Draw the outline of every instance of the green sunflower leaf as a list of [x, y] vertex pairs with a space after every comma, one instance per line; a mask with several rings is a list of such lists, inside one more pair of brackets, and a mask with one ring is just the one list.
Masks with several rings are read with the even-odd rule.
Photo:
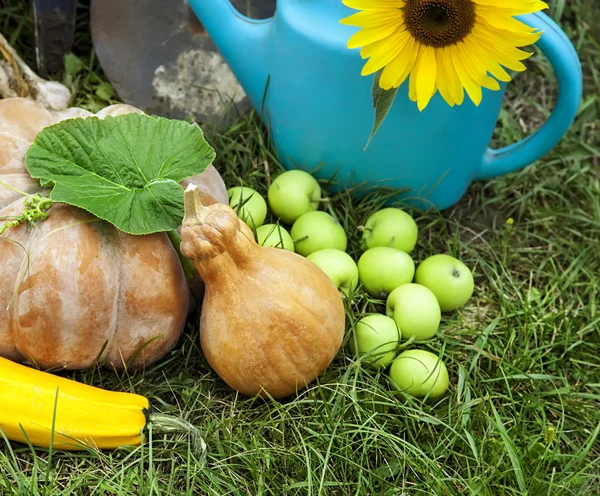
[[379, 82], [382, 71], [378, 71], [375, 75], [372, 87], [372, 94], [373, 106], [375, 110], [375, 116], [374, 125], [370, 136], [364, 150], [366, 150], [377, 131], [384, 121], [392, 105], [398, 90], [398, 88], [393, 88], [389, 90], [384, 90], [379, 86]]
[[40, 179], [42, 186], [54, 188], [49, 196], [53, 201], [69, 204], [83, 209], [112, 224], [123, 232], [139, 235], [169, 231], [180, 227], [184, 213], [184, 192], [180, 181], [203, 172], [213, 161], [215, 153], [198, 126], [182, 121], [150, 116], [145, 114], [131, 113], [102, 119], [95, 117], [69, 119], [47, 127], [40, 131], [27, 152], [25, 162], [28, 171], [32, 177]]

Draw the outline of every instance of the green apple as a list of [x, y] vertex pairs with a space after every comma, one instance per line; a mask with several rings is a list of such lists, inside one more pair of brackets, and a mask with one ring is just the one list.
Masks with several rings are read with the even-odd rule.
[[385, 298], [393, 290], [397, 287], [412, 282], [415, 272], [415, 265], [413, 259], [405, 252], [389, 247], [375, 247], [367, 250], [359, 257], [358, 266], [360, 280], [366, 292], [372, 296], [379, 298]]
[[325, 272], [339, 289], [348, 296], [354, 292], [358, 284], [359, 278], [358, 268], [356, 263], [350, 255], [344, 251], [337, 249], [324, 249], [309, 254], [306, 258], [311, 261]]
[[353, 353], [363, 356], [367, 355], [364, 359], [365, 362], [375, 367], [385, 368], [393, 361], [397, 354], [397, 350], [401, 336], [400, 330], [393, 319], [382, 314], [376, 313], [370, 313], [361, 318], [355, 325], [354, 335], [350, 342], [350, 347]]
[[326, 212], [322, 211], [311, 211], [300, 216], [293, 224], [290, 232], [295, 246], [296, 253], [306, 257], [310, 254], [323, 249], [332, 248], [345, 251], [347, 247], [347, 237], [343, 228], [335, 218]]
[[273, 214], [278, 217], [283, 222], [289, 225], [293, 224], [302, 214], [309, 212], [318, 210], [321, 197], [321, 189], [317, 180], [310, 174], [302, 170], [291, 170], [283, 173], [276, 177], [271, 184], [268, 190], [267, 196], [269, 205]]
[[426, 287], [415, 283], [408, 283], [395, 288], [389, 295], [386, 302], [386, 315], [393, 318], [401, 330], [403, 339], [409, 339], [414, 336], [415, 340], [419, 341], [429, 339], [437, 333], [441, 320], [441, 310], [437, 299], [434, 293]]
[[263, 225], [267, 215], [267, 204], [262, 195], [252, 188], [239, 186], [230, 188], [227, 191], [229, 199], [229, 205], [250, 228], [255, 229]]
[[443, 254], [438, 254], [429, 257], [419, 264], [415, 274], [415, 282], [427, 287], [434, 293], [438, 300], [440, 307], [443, 312], [447, 312], [455, 310], [465, 305], [472, 296], [474, 289], [474, 280], [471, 270], [461, 261], [449, 255]]
[[416, 223], [410, 215], [400, 208], [388, 207], [380, 210], [369, 216], [363, 227], [363, 233], [361, 241], [361, 246], [363, 251], [370, 248], [382, 246], [389, 247], [409, 253], [411, 253], [416, 245], [418, 234], [418, 228]]
[[286, 249], [293, 252], [295, 250], [293, 241], [288, 231], [282, 226], [275, 224], [265, 224], [256, 229], [256, 238], [258, 245]]
[[449, 378], [447, 368], [443, 361], [436, 355], [428, 351], [416, 349], [412, 349], [403, 352], [395, 358], [389, 370], [389, 374], [393, 387], [409, 395], [420, 398], [426, 397], [433, 400], [441, 398], [447, 391], [449, 384]]

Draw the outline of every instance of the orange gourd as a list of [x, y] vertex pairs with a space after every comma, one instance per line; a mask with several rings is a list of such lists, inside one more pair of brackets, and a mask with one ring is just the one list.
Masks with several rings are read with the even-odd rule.
[[[6, 229], [0, 237], [0, 356], [18, 361], [28, 360], [43, 368], [84, 369], [95, 365], [98, 361], [111, 368], [147, 366], [165, 356], [177, 342], [182, 332], [190, 306], [190, 286], [186, 280], [177, 254], [166, 233], [137, 236], [126, 234], [77, 207], [56, 203], [50, 207], [48, 218], [31, 226], [28, 222]], [[0, 99], [0, 180], [5, 185], [0, 184], [0, 225], [23, 212], [24, 196], [13, 189], [30, 194], [37, 193], [45, 194], [38, 181], [31, 178], [24, 165], [24, 157], [28, 147], [42, 128], [68, 118], [84, 118], [94, 114], [79, 108], [51, 112], [41, 104], [25, 98]], [[184, 182], [198, 185], [206, 202], [228, 201], [225, 185], [212, 165], [204, 173]], [[135, 107], [120, 104], [105, 108], [96, 115], [100, 117], [141, 111]], [[194, 289], [202, 286], [197, 275], [190, 283]]]
[[326, 274], [308, 259], [290, 251], [258, 245], [250, 228], [240, 220], [233, 209], [223, 204], [204, 205], [197, 189], [192, 185], [185, 190], [185, 214], [181, 232], [181, 253], [191, 259], [205, 284], [205, 294], [200, 315], [200, 341], [202, 350], [209, 364], [230, 387], [245, 395], [271, 396], [275, 398], [285, 397], [305, 387], [317, 378], [331, 362], [341, 347], [345, 328], [345, 311], [340, 293]]

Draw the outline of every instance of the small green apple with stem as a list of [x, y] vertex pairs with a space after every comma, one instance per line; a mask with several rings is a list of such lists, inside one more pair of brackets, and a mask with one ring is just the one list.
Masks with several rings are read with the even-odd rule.
[[286, 171], [275, 178], [269, 187], [267, 195], [269, 205], [272, 213], [276, 216], [284, 223], [290, 225], [294, 223], [302, 214], [309, 212], [318, 210], [321, 197], [321, 188], [317, 180], [311, 174], [299, 169]]
[[345, 251], [347, 247], [347, 237], [343, 228], [335, 218], [326, 212], [322, 211], [311, 211], [300, 216], [293, 224], [290, 232], [295, 246], [296, 253], [305, 257], [317, 251], [329, 248], [339, 249]]
[[449, 377], [446, 365], [437, 355], [425, 350], [416, 349], [412, 349], [400, 353], [393, 361], [389, 371], [389, 376], [392, 383], [392, 387], [414, 397], [435, 400], [440, 399], [447, 391], [449, 384]]
[[461, 261], [456, 258], [446, 254], [437, 254], [429, 257], [422, 261], [416, 269], [415, 278], [416, 282], [430, 289], [435, 295], [438, 300], [442, 312], [449, 312], [457, 309], [465, 305], [471, 297], [474, 291], [474, 279], [471, 270]]
[[441, 311], [438, 301], [433, 292], [426, 287], [415, 283], [408, 283], [395, 288], [389, 295], [386, 302], [386, 315], [393, 318], [402, 332], [403, 339], [408, 339], [412, 337], [417, 341], [428, 340], [437, 333], [441, 320]]
[[417, 242], [418, 234], [418, 228], [414, 219], [406, 212], [400, 208], [388, 207], [379, 210], [368, 217], [362, 229], [361, 247], [363, 251], [375, 247], [389, 247], [409, 253], [412, 252]]
[[372, 296], [378, 298], [384, 298], [397, 287], [412, 282], [415, 272], [415, 264], [412, 258], [405, 252], [389, 247], [374, 247], [363, 252], [358, 261], [358, 267], [360, 280], [366, 292]]
[[354, 335], [350, 342], [350, 347], [353, 353], [364, 357], [363, 359], [369, 366], [385, 368], [393, 361], [397, 354], [398, 347], [401, 337], [401, 332], [393, 319], [382, 314], [376, 313], [370, 313], [362, 317], [356, 324], [354, 330]]
[[311, 261], [327, 274], [339, 290], [341, 290], [346, 296], [350, 296], [355, 290], [359, 281], [359, 275], [357, 265], [353, 258], [347, 252], [337, 249], [324, 249], [309, 254], [306, 258]]
[[295, 251], [293, 240], [289, 232], [283, 227], [277, 224], [265, 224], [256, 229], [256, 239], [257, 241], [258, 245], [285, 249], [291, 251]]
[[229, 205], [237, 213], [238, 217], [246, 223], [253, 230], [263, 225], [267, 215], [267, 204], [263, 196], [254, 189], [248, 187], [237, 186], [228, 189]]

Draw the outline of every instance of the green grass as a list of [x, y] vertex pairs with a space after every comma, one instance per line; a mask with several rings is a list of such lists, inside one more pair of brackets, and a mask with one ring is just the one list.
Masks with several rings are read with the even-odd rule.
[[[162, 361], [145, 371], [119, 375], [103, 369], [67, 374], [72, 378], [104, 388], [135, 392], [148, 396], [161, 411], [192, 421], [204, 434], [209, 448], [205, 467], [196, 460], [186, 435], [153, 435], [144, 446], [113, 451], [76, 453], [50, 452], [0, 440], [0, 494], [7, 495], [358, 495], [588, 496], [600, 494], [600, 120], [600, 67], [600, 9], [594, 0], [553, 2], [553, 12], [576, 46], [585, 69], [585, 95], [577, 118], [564, 140], [542, 160], [520, 172], [474, 184], [460, 203], [444, 213], [414, 214], [420, 228], [419, 243], [413, 255], [417, 262], [432, 253], [445, 252], [459, 257], [474, 270], [476, 294], [464, 309], [444, 316], [438, 337], [418, 346], [441, 354], [450, 371], [451, 389], [445, 397], [434, 404], [392, 395], [386, 374], [367, 370], [347, 348], [352, 333], [348, 332], [342, 350], [320, 380], [294, 398], [280, 402], [249, 399], [235, 394], [210, 370], [198, 346], [197, 316], [192, 317], [182, 342]], [[222, 131], [205, 130], [218, 155], [217, 166], [229, 186], [243, 182], [265, 193], [271, 179], [282, 170], [257, 118], [253, 114]], [[537, 56], [529, 64], [530, 70], [511, 84], [493, 145], [514, 143], [546, 119], [557, 90], [544, 58]], [[85, 9], [82, 5], [76, 52], [83, 64], [72, 81], [77, 103], [94, 109], [113, 101], [90, 49]], [[359, 256], [359, 225], [381, 205], [381, 196], [359, 203], [342, 194], [331, 197], [330, 207], [349, 233], [349, 254]], [[32, 64], [32, 26], [26, 3], [0, 4], [0, 28]], [[381, 310], [381, 304], [359, 291], [348, 306], [348, 328], [364, 311]]]

